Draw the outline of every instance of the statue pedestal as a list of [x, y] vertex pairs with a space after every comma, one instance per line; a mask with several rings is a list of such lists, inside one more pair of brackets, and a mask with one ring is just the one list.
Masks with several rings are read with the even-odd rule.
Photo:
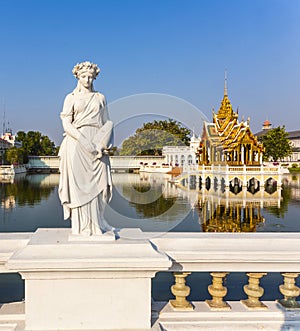
[[13, 255], [7, 265], [10, 270], [19, 272], [25, 280], [26, 331], [52, 330], [113, 330], [120, 329], [137, 330], [151, 328], [151, 279], [157, 271], [166, 270], [170, 267], [171, 263], [167, 256], [160, 253], [153, 248], [149, 241], [136, 239], [130, 240], [121, 239], [107, 242], [91, 241], [77, 242], [68, 240], [71, 229], [39, 229], [35, 233], [27, 246]]
[[100, 242], [111, 242], [116, 240], [116, 235], [111, 231], [109, 232], [107, 232], [102, 235], [94, 235], [90, 236], [78, 235], [70, 234], [68, 237], [68, 241], [73, 242], [91, 242], [95, 241]]

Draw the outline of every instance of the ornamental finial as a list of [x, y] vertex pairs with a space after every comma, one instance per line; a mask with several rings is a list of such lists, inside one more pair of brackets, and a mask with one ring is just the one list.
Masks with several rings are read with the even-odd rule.
[[224, 96], [227, 96], [227, 70], [225, 70], [224, 85]]

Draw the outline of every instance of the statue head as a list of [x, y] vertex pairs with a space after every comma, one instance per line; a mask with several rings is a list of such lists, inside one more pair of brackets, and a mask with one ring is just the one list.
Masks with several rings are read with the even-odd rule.
[[82, 62], [75, 65], [72, 71], [73, 75], [78, 79], [78, 78], [82, 73], [86, 72], [90, 72], [93, 76], [94, 80], [96, 78], [100, 71], [100, 68], [95, 64], [88, 61], [84, 61], [86, 62]]

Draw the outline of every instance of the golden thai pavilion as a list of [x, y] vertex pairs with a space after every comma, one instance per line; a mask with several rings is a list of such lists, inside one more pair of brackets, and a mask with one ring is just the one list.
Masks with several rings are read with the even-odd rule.
[[253, 134], [250, 129], [249, 122], [250, 120], [239, 122], [238, 119], [238, 112], [234, 112], [227, 94], [227, 83], [225, 77], [224, 96], [217, 114], [213, 110], [213, 123], [204, 122], [201, 140], [197, 155], [199, 165], [223, 164], [234, 165], [260, 165], [262, 162], [263, 146]]

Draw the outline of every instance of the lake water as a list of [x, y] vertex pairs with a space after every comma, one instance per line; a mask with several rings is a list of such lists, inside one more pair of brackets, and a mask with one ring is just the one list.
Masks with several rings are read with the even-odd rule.
[[[119, 228], [139, 228], [146, 232], [154, 233], [172, 231], [214, 232], [218, 231], [243, 232], [300, 232], [300, 175], [286, 175], [283, 179], [284, 184], [282, 189], [269, 191], [261, 190], [253, 194], [245, 189], [237, 194], [230, 192], [221, 192], [212, 188], [208, 191], [204, 189], [200, 191], [177, 187], [169, 181], [171, 175], [157, 174], [140, 174], [114, 173], [113, 178], [113, 198], [105, 212], [105, 217], [110, 224]], [[57, 192], [59, 180], [59, 174], [39, 174], [37, 175], [17, 175], [13, 182], [8, 179], [0, 181], [0, 232], [32, 232], [39, 228], [70, 227], [70, 221], [64, 221], [61, 207]], [[0, 274], [0, 302], [19, 300], [24, 297], [23, 283], [18, 275], [8, 274]], [[172, 275], [168, 273], [158, 273], [153, 282], [153, 295], [156, 300], [168, 300], [171, 296], [169, 288], [173, 281]], [[230, 274], [227, 281], [228, 288], [235, 287], [234, 293], [229, 299], [239, 299], [243, 296], [242, 287], [247, 281], [245, 274]], [[196, 286], [200, 278], [202, 284], [209, 284], [210, 280], [209, 274], [195, 273], [188, 277], [190, 285]], [[262, 286], [266, 281], [269, 288], [282, 282], [280, 274], [270, 274], [262, 280]], [[203, 286], [203, 291], [192, 292], [191, 299], [208, 298], [207, 286]], [[277, 286], [267, 291], [263, 299], [272, 299], [267, 295], [280, 295]]]

